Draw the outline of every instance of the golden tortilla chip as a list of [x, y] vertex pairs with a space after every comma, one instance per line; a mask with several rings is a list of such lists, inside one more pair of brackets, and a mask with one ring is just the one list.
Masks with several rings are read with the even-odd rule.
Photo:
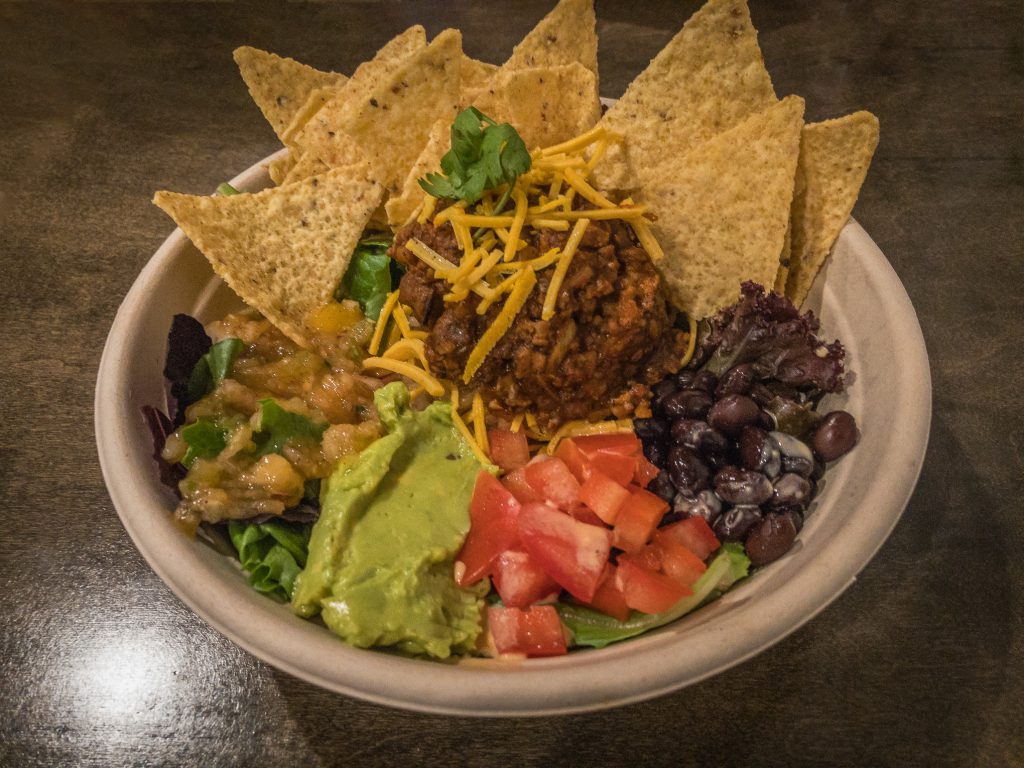
[[[398, 194], [410, 168], [426, 143], [431, 128], [437, 120], [453, 121], [458, 107], [461, 61], [461, 34], [456, 30], [444, 30], [425, 48], [407, 59], [387, 77], [379, 81], [359, 100], [345, 103], [346, 109], [332, 112], [329, 132], [317, 134], [318, 140], [305, 145], [306, 152], [311, 152], [329, 165], [348, 164], [353, 154], [361, 153], [370, 164], [374, 178], [381, 182], [388, 194]], [[333, 102], [319, 112], [309, 126], [322, 122], [324, 113], [332, 107]]]
[[596, 21], [593, 0], [560, 0], [557, 6], [542, 19], [515, 47], [510, 57], [501, 68], [505, 70], [536, 67], [549, 67], [570, 64], [577, 61], [598, 77]]
[[645, 189], [644, 200], [658, 217], [652, 226], [666, 255], [657, 265], [673, 303], [696, 318], [705, 317], [737, 300], [742, 280], [753, 280], [763, 285], [771, 285], [776, 274], [788, 224], [800, 142], [804, 101], [793, 95], [679, 157], [665, 157], [663, 180]]
[[305, 102], [295, 113], [281, 136], [282, 141], [287, 145], [293, 144], [296, 137], [315, 114], [330, 100], [342, 92], [343, 87], [326, 87], [317, 88], [310, 92]]
[[625, 147], [610, 147], [605, 159], [595, 170], [595, 179], [600, 187], [608, 189], [636, 189], [661, 176], [661, 162], [666, 155], [684, 152], [775, 103], [776, 97], [757, 40], [746, 0], [709, 0], [657, 55], [602, 118], [602, 125], [625, 136]]
[[310, 92], [321, 87], [340, 87], [349, 79], [342, 74], [321, 71], [294, 60], [248, 46], [243, 46], [234, 51], [233, 56], [253, 99], [273, 129], [276, 135], [284, 141], [283, 134], [296, 112], [305, 102]]
[[294, 341], [309, 348], [311, 336], [305, 322], [310, 313], [322, 307], [332, 296], [344, 274], [355, 247], [370, 216], [381, 200], [382, 188], [377, 183], [348, 169], [337, 169], [303, 182], [268, 189], [254, 194], [198, 196], [162, 191], [155, 194], [154, 203], [169, 214], [209, 261], [215, 270], [245, 303], [258, 310]]
[[499, 66], [474, 59], [463, 54], [461, 69], [461, 80], [460, 91], [464, 93], [484, 87], [499, 70]]
[[293, 152], [289, 151], [269, 162], [266, 166], [270, 177], [273, 182], [278, 185], [282, 184], [289, 173], [296, 164], [296, 156]]
[[529, 149], [549, 146], [569, 139], [594, 126], [602, 115], [596, 75], [580, 64], [575, 62], [570, 64], [550, 67], [536, 67], [510, 70], [502, 68], [485, 87], [469, 94], [469, 98], [462, 106], [472, 106], [499, 122], [508, 122], [517, 130]]
[[426, 45], [424, 27], [417, 25], [406, 30], [385, 44], [370, 61], [364, 62], [359, 66], [344, 87], [315, 112], [302, 129], [296, 133], [289, 133], [289, 141], [305, 150], [311, 150], [311, 156], [317, 157], [330, 167], [341, 167], [352, 164], [360, 155], [360, 151], [341, 126], [350, 112], [362, 105], [370, 98], [370, 93], [413, 55], [424, 50]]
[[792, 250], [785, 294], [798, 306], [802, 304], [815, 278], [852, 211], [879, 139], [879, 122], [872, 113], [860, 111], [840, 118], [810, 125], [804, 127], [792, 209]]
[[773, 291], [781, 295], [785, 294], [785, 288], [790, 268], [790, 261], [792, 245], [792, 234], [791, 227], [787, 227], [783, 248], [780, 257], [778, 270], [772, 288]]
[[391, 226], [397, 228], [407, 223], [417, 211], [426, 194], [417, 181], [430, 172], [439, 171], [441, 158], [449, 151], [451, 142], [451, 121], [438, 120], [432, 127], [426, 144], [413, 164], [404, 182], [401, 194], [388, 199], [385, 205], [387, 222]]
[[[328, 170], [328, 166], [326, 165], [311, 153], [300, 151], [302, 150], [292, 149], [292, 153], [296, 155], [296, 159], [293, 165], [281, 183], [284, 184], [289, 184], [308, 179], [321, 174]], [[353, 162], [349, 165], [354, 165], [357, 159], [353, 158]]]

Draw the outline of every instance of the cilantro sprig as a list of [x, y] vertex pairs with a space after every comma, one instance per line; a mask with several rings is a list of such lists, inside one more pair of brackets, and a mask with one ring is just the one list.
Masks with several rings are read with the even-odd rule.
[[441, 159], [441, 173], [431, 173], [420, 179], [419, 184], [429, 195], [463, 200], [470, 204], [479, 201], [484, 191], [505, 184], [511, 184], [531, 167], [531, 158], [523, 140], [510, 124], [497, 122], [471, 106], [461, 112], [456, 118], [451, 129], [451, 149]]

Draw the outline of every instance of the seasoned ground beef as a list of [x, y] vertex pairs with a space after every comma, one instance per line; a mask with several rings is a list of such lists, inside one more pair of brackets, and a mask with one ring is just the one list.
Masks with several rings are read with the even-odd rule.
[[[567, 420], [584, 418], [608, 408], [618, 417], [627, 417], [650, 396], [647, 387], [677, 368], [686, 345], [686, 334], [674, 328], [675, 312], [666, 302], [658, 275], [645, 251], [638, 246], [629, 227], [618, 222], [593, 221], [588, 227], [561, 286], [553, 318], [541, 321], [542, 307], [554, 267], [538, 272], [538, 282], [521, 312], [472, 379], [489, 398], [511, 413], [533, 410], [542, 426], [550, 430]], [[425, 349], [434, 374], [460, 382], [470, 351], [501, 310], [498, 303], [481, 316], [475, 312], [480, 300], [472, 293], [466, 301], [445, 304], [446, 283], [435, 279], [432, 271], [403, 246], [411, 238], [419, 239], [454, 264], [461, 253], [449, 224], [437, 229], [428, 223], [412, 223], [399, 231], [389, 254], [408, 268], [400, 284], [400, 298], [430, 332]], [[564, 245], [569, 233], [544, 229], [523, 233], [528, 245], [518, 258], [527, 259]]]

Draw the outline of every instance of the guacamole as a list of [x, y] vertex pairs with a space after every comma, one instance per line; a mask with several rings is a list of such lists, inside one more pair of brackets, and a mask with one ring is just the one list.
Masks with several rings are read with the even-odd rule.
[[374, 399], [384, 436], [332, 472], [323, 495], [321, 515], [312, 532], [306, 567], [297, 578], [292, 600], [293, 611], [306, 618], [320, 613], [329, 628], [355, 647], [392, 646], [404, 652], [442, 658], [471, 651], [482, 626], [483, 591], [458, 588], [453, 576], [455, 558], [470, 527], [469, 507], [480, 463], [453, 426], [448, 403], [437, 402], [418, 412], [409, 408], [409, 393], [404, 384], [395, 382], [377, 390]]

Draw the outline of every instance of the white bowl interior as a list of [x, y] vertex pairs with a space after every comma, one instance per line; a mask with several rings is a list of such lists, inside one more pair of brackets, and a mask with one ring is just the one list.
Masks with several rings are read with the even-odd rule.
[[[833, 400], [857, 416], [862, 435], [859, 447], [832, 468], [794, 549], [714, 603], [668, 627], [607, 649], [575, 652], [565, 657], [514, 662], [475, 659], [446, 664], [351, 648], [319, 625], [295, 617], [287, 608], [251, 590], [236, 562], [181, 534], [170, 520], [175, 498], [159, 481], [142, 406], [165, 406], [163, 369], [166, 336], [173, 315], [182, 311], [209, 320], [240, 304], [178, 229], [165, 241], [135, 282], [117, 314], [103, 354], [96, 390], [96, 433], [103, 474], [125, 529], [156, 572], [185, 603], [226, 636], [268, 663], [325, 688], [380, 703], [421, 711], [470, 715], [537, 715], [598, 709], [652, 697], [695, 682], [746, 659], [790, 633], [830, 603], [854, 580], [893, 529], [914, 487], [926, 447], [931, 411], [931, 385], [925, 346], [913, 308], [897, 276], [865, 231], [852, 220], [841, 233], [830, 261], [814, 285], [807, 304], [819, 312], [825, 335], [843, 340], [853, 378], [846, 394]], [[253, 191], [269, 185], [264, 161], [231, 181], [237, 188]]]

